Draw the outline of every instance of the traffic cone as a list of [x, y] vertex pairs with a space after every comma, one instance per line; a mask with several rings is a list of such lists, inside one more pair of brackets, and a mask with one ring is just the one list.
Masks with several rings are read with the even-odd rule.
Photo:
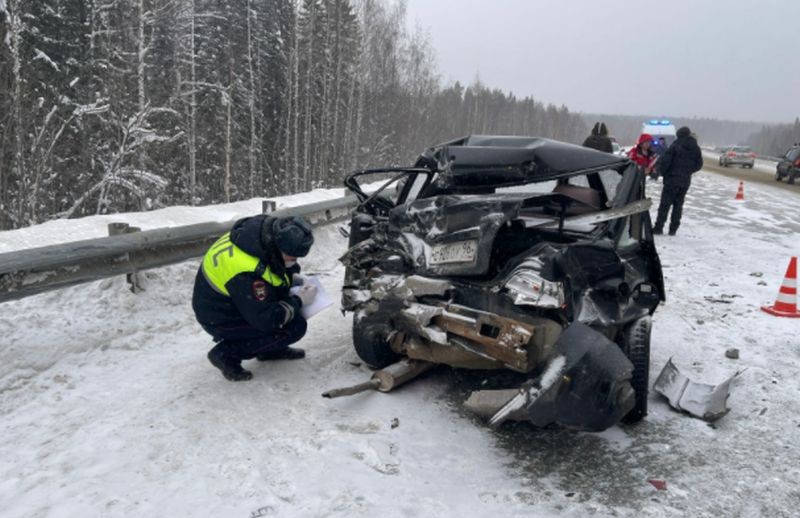
[[744, 186], [743, 181], [740, 181], [737, 193], [735, 197], [735, 200], [744, 200]]
[[800, 318], [800, 313], [797, 309], [797, 257], [792, 257], [789, 264], [784, 280], [780, 288], [775, 304], [771, 306], [761, 306], [762, 310], [772, 315], [785, 317]]

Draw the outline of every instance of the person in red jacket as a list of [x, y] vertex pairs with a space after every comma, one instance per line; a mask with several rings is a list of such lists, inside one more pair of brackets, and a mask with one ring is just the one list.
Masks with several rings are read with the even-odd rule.
[[641, 171], [645, 174], [651, 174], [658, 158], [658, 155], [653, 148], [653, 139], [651, 135], [647, 134], [641, 134], [637, 142], [637, 144], [628, 151], [628, 157], [638, 165]]

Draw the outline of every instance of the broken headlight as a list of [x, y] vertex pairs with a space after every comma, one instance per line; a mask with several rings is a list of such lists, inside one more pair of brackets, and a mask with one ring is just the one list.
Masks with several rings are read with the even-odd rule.
[[514, 271], [504, 285], [508, 295], [516, 305], [527, 305], [545, 308], [561, 308], [565, 302], [564, 288], [563, 283], [545, 280], [535, 269], [524, 267]]

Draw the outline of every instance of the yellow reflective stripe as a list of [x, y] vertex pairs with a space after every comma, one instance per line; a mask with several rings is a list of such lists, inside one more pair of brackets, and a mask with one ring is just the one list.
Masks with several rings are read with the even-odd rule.
[[[202, 268], [204, 276], [213, 289], [226, 296], [230, 295], [226, 287], [227, 282], [240, 273], [249, 272], [255, 272], [259, 263], [259, 259], [245, 252], [230, 241], [230, 236], [228, 232], [215, 242], [209, 249], [203, 259]], [[280, 276], [274, 273], [267, 267], [261, 277], [272, 286], [289, 285], [288, 275]]]

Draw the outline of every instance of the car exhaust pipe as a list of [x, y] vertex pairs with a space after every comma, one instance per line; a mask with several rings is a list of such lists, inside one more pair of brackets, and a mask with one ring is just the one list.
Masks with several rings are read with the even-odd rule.
[[329, 390], [323, 393], [322, 396], [329, 399], [352, 395], [370, 390], [376, 390], [382, 392], [389, 392], [402, 385], [416, 378], [434, 367], [437, 364], [416, 360], [405, 359], [401, 361], [374, 372], [370, 380], [353, 386]]

